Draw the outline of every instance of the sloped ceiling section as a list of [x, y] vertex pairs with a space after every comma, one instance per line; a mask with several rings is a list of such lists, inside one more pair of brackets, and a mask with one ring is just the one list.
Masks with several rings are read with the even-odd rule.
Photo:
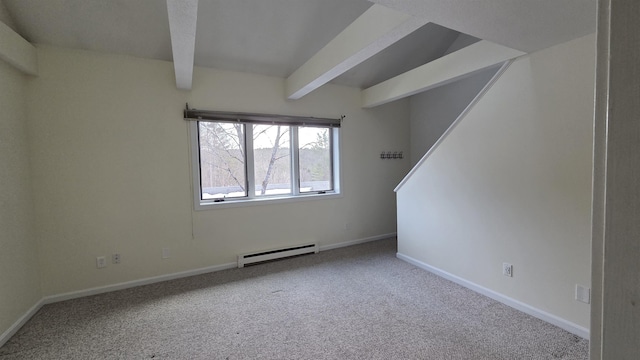
[[426, 24], [422, 18], [415, 17], [380, 5], [374, 5], [353, 22], [292, 74], [287, 79], [287, 98], [292, 99], [298, 99], [359, 64]]
[[289, 76], [374, 4], [366, 0], [200, 0], [196, 36], [195, 65], [235, 71], [254, 73], [285, 78]]
[[448, 28], [505, 46], [529, 53], [596, 32], [596, 0], [495, 0], [487, 1], [451, 0], [371, 0], [371, 1], [415, 16], [419, 16]]
[[35, 44], [43, 44], [69, 48], [128, 55], [137, 57], [171, 61], [172, 54], [166, 1], [93, 0], [2, 0], [16, 24], [17, 32], [28, 41]]
[[433, 23], [426, 24], [360, 64], [352, 68], [333, 80], [332, 83], [355, 87], [364, 89], [384, 81], [439, 58], [445, 54], [447, 50], [457, 39], [462, 34]]
[[523, 55], [521, 51], [499, 45], [488, 41], [484, 40], [478, 42], [423, 65], [383, 82], [363, 90], [362, 97], [362, 106], [366, 108], [381, 105], [398, 99], [407, 97], [469, 76], [488, 68]]
[[[128, 55], [175, 62], [177, 87], [189, 89], [193, 65], [274, 76], [287, 79], [288, 92], [282, 96], [296, 99], [329, 82], [370, 89], [381, 83], [391, 81], [407, 89], [403, 84], [408, 72], [442, 56], [462, 32], [483, 40], [490, 48], [492, 43], [520, 51], [513, 54], [530, 52], [570, 40], [595, 31], [595, 0], [304, 0], [187, 0], [197, 12], [190, 15], [188, 36], [169, 28], [170, 19], [175, 13], [171, 5], [181, 9], [181, 0], [1, 0], [13, 20], [18, 33], [32, 43]], [[413, 89], [386, 99], [378, 98], [367, 106], [408, 96], [421, 87], [414, 84]], [[183, 38], [190, 42], [188, 53], [183, 49]], [[348, 32], [350, 41], [340, 40]], [[370, 13], [387, 14], [381, 17]]]

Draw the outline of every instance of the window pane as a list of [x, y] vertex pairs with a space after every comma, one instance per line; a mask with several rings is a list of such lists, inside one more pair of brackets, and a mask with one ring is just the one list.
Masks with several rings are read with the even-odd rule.
[[244, 125], [240, 124], [227, 123], [199, 122], [200, 168], [201, 200], [235, 197], [242, 197], [247, 196], [246, 188], [244, 130]]
[[255, 189], [255, 196], [286, 194], [292, 194], [291, 179], [290, 138], [290, 128], [287, 126], [271, 125], [253, 125], [253, 138]]
[[326, 128], [306, 127], [299, 127], [298, 131], [299, 147], [300, 192], [309, 192], [333, 190], [332, 176], [331, 137], [330, 129]]

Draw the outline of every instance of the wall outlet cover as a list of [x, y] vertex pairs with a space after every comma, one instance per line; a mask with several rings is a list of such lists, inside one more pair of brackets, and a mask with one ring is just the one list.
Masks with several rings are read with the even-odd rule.
[[503, 269], [502, 273], [504, 274], [502, 275], [509, 277], [513, 277], [513, 265], [508, 263], [503, 263], [502, 269]]
[[581, 302], [588, 304], [590, 304], [590, 288], [577, 284], [576, 283], [575, 296], [575, 300]]
[[99, 268], [103, 268], [107, 266], [106, 257], [104, 256], [100, 256], [96, 258], [96, 267]]

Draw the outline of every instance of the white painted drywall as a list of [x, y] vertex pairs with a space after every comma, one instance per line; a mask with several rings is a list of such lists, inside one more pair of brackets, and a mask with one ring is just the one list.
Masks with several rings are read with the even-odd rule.
[[411, 147], [410, 158], [413, 167], [435, 143], [489, 81], [499, 68], [489, 68], [469, 77], [457, 81], [410, 97], [409, 103], [410, 111], [410, 143]]
[[286, 96], [290, 99], [298, 99], [353, 68], [428, 23], [421, 18], [411, 16], [404, 13], [374, 4], [365, 12], [287, 78], [286, 83]]
[[[589, 305], [574, 301], [575, 284], [590, 285], [591, 184], [595, 55], [595, 35], [585, 37], [517, 59], [398, 192], [398, 252], [585, 328], [589, 328]], [[502, 262], [513, 263], [513, 278], [502, 276]]]
[[444, 55], [447, 55], [468, 46], [480, 41], [480, 39], [464, 33], [459, 33], [457, 37], [454, 41], [445, 52]]
[[524, 52], [503, 46], [483, 40], [446, 55], [380, 83], [362, 90], [362, 106], [368, 108], [373, 107], [420, 93], [466, 77], [490, 67], [496, 66], [509, 60], [522, 56]]
[[6, 25], [13, 30], [17, 32], [17, 28], [13, 19], [9, 14], [9, 13], [4, 4], [3, 1], [0, 1], [0, 22], [4, 23]]
[[[7, 62], [23, 72], [30, 75], [37, 75], [38, 69], [36, 48], [32, 45], [10, 27], [1, 21], [0, 22], [0, 60]], [[0, 8], [0, 15], [4, 12], [0, 6]]]
[[[360, 90], [329, 84], [297, 101], [286, 101], [284, 95], [285, 79], [195, 67], [192, 92], [176, 90], [171, 63], [39, 46], [40, 76], [29, 81], [29, 120], [38, 234], [40, 240], [44, 296], [234, 262], [237, 254], [312, 241], [325, 245], [396, 232], [396, 213], [394, 187], [409, 170], [409, 160], [380, 160], [379, 155], [382, 150], [408, 151], [408, 105], [403, 101], [370, 110], [360, 109]], [[202, 109], [331, 117], [346, 116], [342, 129], [342, 198], [233, 208], [193, 212], [188, 125], [181, 117], [185, 102]], [[122, 263], [96, 270], [95, 256], [108, 256], [116, 251], [122, 254]], [[171, 258], [163, 260], [160, 253], [163, 247], [170, 248]]]
[[0, 60], [0, 211], [0, 334], [3, 333], [41, 299], [37, 243], [33, 229], [33, 201], [30, 177], [27, 132], [27, 117], [25, 111], [25, 76], [9, 64]]

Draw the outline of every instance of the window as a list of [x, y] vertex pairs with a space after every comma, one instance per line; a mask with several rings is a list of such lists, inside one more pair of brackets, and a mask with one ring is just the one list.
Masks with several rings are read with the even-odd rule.
[[199, 159], [201, 199], [205, 200], [225, 198], [245, 197], [247, 193], [245, 167], [245, 146], [244, 125], [240, 124], [205, 122], [198, 122]]
[[291, 145], [290, 138], [291, 132], [289, 126], [271, 125], [253, 125], [253, 166], [255, 185], [255, 196], [275, 195], [292, 194], [291, 158]]
[[300, 192], [325, 191], [329, 191], [333, 189], [333, 170], [332, 165], [331, 134], [329, 129], [325, 128], [303, 127], [298, 127], [299, 144], [298, 148], [299, 154], [299, 166]]
[[197, 208], [227, 204], [269, 200], [298, 199], [320, 197], [339, 193], [338, 148], [339, 128], [313, 124], [297, 124], [290, 121], [280, 123], [276, 121], [255, 123], [250, 121], [240, 122], [201, 120], [191, 122], [195, 201]]

